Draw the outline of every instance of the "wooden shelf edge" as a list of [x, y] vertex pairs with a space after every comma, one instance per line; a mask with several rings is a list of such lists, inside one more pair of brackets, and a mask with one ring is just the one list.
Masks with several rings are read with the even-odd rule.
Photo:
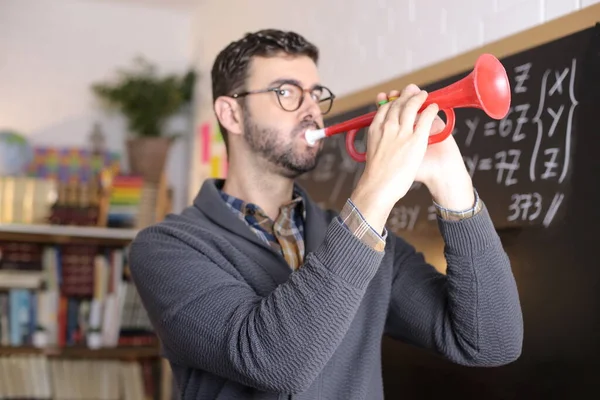
[[108, 228], [89, 226], [72, 226], [60, 225], [38, 224], [14, 224], [0, 224], [0, 232], [5, 233], [23, 233], [45, 235], [55, 235], [77, 237], [109, 239], [114, 239], [131, 240], [137, 235], [138, 231], [134, 229]]
[[62, 243], [82, 241], [87, 242], [95, 242], [126, 243], [132, 241], [136, 236], [139, 230], [133, 229], [110, 228], [98, 227], [52, 225], [36, 224], [14, 224], [0, 224], [0, 240], [24, 240], [36, 242], [51, 242]]
[[28, 346], [0, 346], [0, 356], [15, 355], [42, 355], [50, 357], [79, 358], [127, 359], [155, 358], [160, 356], [160, 349], [155, 346], [137, 346], [93, 349], [85, 347], [55, 347], [39, 348]]

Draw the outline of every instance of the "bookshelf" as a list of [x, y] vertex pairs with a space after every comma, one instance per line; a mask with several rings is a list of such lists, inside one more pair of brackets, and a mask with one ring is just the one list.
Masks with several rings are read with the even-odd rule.
[[[92, 327], [91, 309], [96, 298], [97, 288], [88, 282], [88, 294], [79, 296], [80, 302], [72, 308], [76, 310], [84, 301], [88, 302], [88, 313], [84, 318], [88, 325], [86, 329], [69, 327], [68, 308], [59, 307], [71, 307], [70, 299], [79, 295], [65, 294], [67, 279], [64, 274], [67, 268], [92, 270], [94, 285], [99, 276], [107, 282], [108, 287], [118, 287], [127, 280], [126, 249], [142, 227], [135, 229], [107, 227], [101, 224], [97, 226], [84, 226], [31, 223], [0, 223], [0, 243], [17, 243], [21, 245], [37, 247], [34, 262], [42, 263], [44, 280], [51, 279], [53, 286], [52, 291], [45, 287], [21, 289], [35, 294], [29, 304], [37, 304], [38, 311], [44, 307], [39, 305], [49, 299], [60, 305], [51, 313], [54, 325], [46, 333], [53, 338], [47, 345], [36, 345], [32, 339], [33, 328], [40, 320], [34, 316], [30, 321], [27, 330], [29, 337], [16, 346], [12, 344], [12, 335], [7, 346], [6, 340], [0, 342], [0, 398], [93, 398], [97, 396], [112, 400], [123, 400], [116, 388], [111, 397], [100, 392], [89, 379], [90, 374], [97, 376], [96, 380], [107, 382], [123, 391], [135, 387], [136, 396], [127, 398], [162, 400], [171, 400], [173, 396], [173, 384], [170, 366], [167, 361], [161, 357], [158, 339], [152, 334], [153, 338], [138, 337], [136, 332], [124, 335], [120, 329], [127, 307], [129, 293], [134, 291], [134, 284], [127, 282], [125, 294], [117, 292], [111, 306], [121, 310], [107, 319], [104, 309], [108, 308], [106, 300], [102, 300], [102, 344], [98, 347], [90, 347], [86, 339]], [[171, 209], [171, 194], [164, 176], [160, 183], [143, 187], [151, 200], [144, 205], [146, 209], [145, 220], [153, 223], [163, 219]], [[9, 288], [0, 286], [0, 328], [11, 320], [1, 315], [12, 301]], [[98, 276], [98, 260], [90, 262], [90, 257], [96, 259], [99, 255], [105, 258], [103, 272]], [[50, 382], [43, 390], [26, 382], [37, 380]], [[1, 248], [0, 259], [9, 262], [6, 248]], [[97, 249], [98, 253], [78, 253], [78, 249]], [[107, 336], [103, 325], [110, 320]], [[67, 285], [72, 289], [78, 284], [76, 280]], [[75, 320], [82, 318], [79, 310], [75, 312]], [[87, 257], [88, 261], [77, 261], [78, 257]], [[138, 323], [141, 311], [135, 310]], [[49, 261], [53, 264], [51, 269], [46, 269]], [[0, 330], [0, 338], [7, 333]], [[76, 261], [67, 263], [69, 257]], [[29, 374], [29, 368], [37, 378]], [[56, 342], [57, 330], [60, 340]], [[4, 307], [1, 300], [4, 294]]]

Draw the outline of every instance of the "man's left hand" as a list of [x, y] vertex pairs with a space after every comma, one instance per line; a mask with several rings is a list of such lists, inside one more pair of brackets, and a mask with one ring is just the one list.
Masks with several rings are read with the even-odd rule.
[[[420, 168], [415, 179], [426, 185], [435, 201], [444, 208], [461, 211], [469, 209], [473, 207], [475, 199], [472, 181], [454, 137], [450, 135], [441, 142], [429, 145], [427, 149]], [[445, 123], [438, 117], [432, 128], [432, 134], [436, 134], [445, 128]]]
[[[426, 185], [433, 198], [438, 204], [447, 209], [460, 211], [469, 209], [473, 207], [475, 200], [474, 192], [471, 178], [454, 137], [451, 135], [441, 142], [429, 145], [416, 176], [415, 180]], [[431, 135], [439, 133], [446, 127], [442, 119], [438, 116], [432, 126]], [[388, 96], [395, 97], [400, 95], [400, 91], [391, 91]]]

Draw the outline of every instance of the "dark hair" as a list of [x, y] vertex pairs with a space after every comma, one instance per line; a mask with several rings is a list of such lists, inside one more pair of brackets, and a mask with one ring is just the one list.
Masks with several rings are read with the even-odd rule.
[[[213, 102], [220, 96], [231, 95], [238, 91], [244, 90], [250, 63], [253, 57], [270, 57], [283, 53], [288, 55], [307, 56], [318, 64], [319, 52], [317, 47], [302, 36], [294, 32], [271, 29], [267, 29], [246, 34], [242, 39], [232, 42], [217, 55], [211, 71]], [[219, 126], [227, 149], [227, 132], [219, 121]]]

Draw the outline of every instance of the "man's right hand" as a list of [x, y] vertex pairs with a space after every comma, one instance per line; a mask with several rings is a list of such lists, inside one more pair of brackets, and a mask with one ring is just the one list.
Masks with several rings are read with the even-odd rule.
[[[367, 221], [377, 232], [382, 233], [390, 212], [396, 203], [407, 193], [414, 181], [428, 146], [428, 138], [435, 118], [439, 109], [436, 104], [429, 105], [418, 117], [418, 112], [427, 97], [426, 92], [411, 84], [407, 86], [396, 100], [387, 103], [379, 108], [368, 131], [365, 170], [350, 198]], [[387, 98], [385, 94], [381, 93], [376, 97], [378, 102]], [[390, 97], [397, 96], [397, 92], [391, 92]]]

